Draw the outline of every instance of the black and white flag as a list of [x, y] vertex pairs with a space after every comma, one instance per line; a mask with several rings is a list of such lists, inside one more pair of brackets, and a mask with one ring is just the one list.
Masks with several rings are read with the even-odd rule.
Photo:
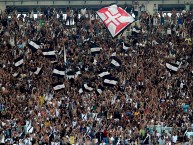
[[82, 74], [81, 71], [80, 67], [77, 67], [74, 69], [75, 73], [75, 78], [80, 75]]
[[171, 72], [172, 73], [176, 73], [177, 72], [179, 68], [179, 64], [170, 63], [166, 63], [166, 66], [167, 70]]
[[42, 51], [43, 55], [47, 58], [56, 58], [56, 54], [54, 50], [52, 49], [43, 49]]
[[41, 67], [37, 67], [35, 71], [34, 70], [34, 74], [39, 75], [41, 75], [42, 71], [42, 68]]
[[104, 90], [104, 86], [103, 88], [101, 85], [99, 86], [98, 87], [95, 92], [96, 92], [97, 95], [101, 95]]
[[98, 75], [98, 76], [102, 78], [106, 76], [111, 75], [108, 71], [100, 71]]
[[64, 83], [61, 82], [53, 84], [53, 89], [56, 91], [58, 91], [65, 88], [65, 87]]
[[118, 84], [118, 79], [114, 77], [110, 76], [108, 76], [104, 78], [103, 82], [104, 86], [111, 86], [112, 87]]
[[94, 89], [91, 85], [87, 84], [84, 84], [83, 87], [84, 90], [90, 92], [94, 90]]
[[129, 45], [124, 42], [122, 42], [123, 46], [122, 45], [123, 49], [123, 50], [127, 50], [131, 47]]
[[140, 29], [136, 27], [133, 27], [132, 31], [132, 35], [136, 35], [135, 36], [140, 33]]
[[32, 41], [30, 41], [28, 45], [28, 47], [33, 51], [31, 52], [36, 52], [40, 47], [41, 46], [37, 44], [39, 43]]
[[90, 45], [91, 50], [91, 54], [94, 55], [99, 54], [102, 48], [95, 43], [93, 42], [91, 42]]
[[122, 63], [120, 59], [114, 56], [113, 58], [112, 56], [111, 65], [113, 67], [120, 67]]
[[114, 57], [115, 55], [116, 57], [116, 52], [114, 52], [112, 53], [110, 58]]
[[16, 72], [11, 75], [14, 77], [20, 76], [19, 75], [19, 73]]
[[22, 65], [24, 61], [23, 56], [21, 56], [17, 58], [14, 60], [14, 64], [17, 68], [18, 67]]
[[73, 70], [68, 70], [66, 74], [67, 79], [75, 79], [76, 72], [72, 71]]
[[63, 68], [58, 66], [54, 68], [53, 72], [53, 76], [59, 77], [62, 78], [65, 76], [65, 68]]

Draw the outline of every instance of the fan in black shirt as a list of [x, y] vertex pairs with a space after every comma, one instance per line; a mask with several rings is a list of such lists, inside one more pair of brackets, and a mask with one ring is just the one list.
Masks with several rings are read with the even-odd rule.
[[96, 135], [97, 140], [98, 138], [99, 143], [101, 143], [103, 139], [103, 132], [99, 131], [101, 132], [97, 132]]

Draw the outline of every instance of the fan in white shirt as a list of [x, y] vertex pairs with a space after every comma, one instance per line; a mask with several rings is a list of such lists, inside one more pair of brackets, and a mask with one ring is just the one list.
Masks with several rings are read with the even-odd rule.
[[177, 142], [178, 137], [179, 136], [175, 135], [173, 136], [172, 137], [172, 142], [175, 143]]
[[1, 144], [5, 143], [5, 136], [6, 135], [2, 134], [0, 136], [0, 143], [3, 143]]

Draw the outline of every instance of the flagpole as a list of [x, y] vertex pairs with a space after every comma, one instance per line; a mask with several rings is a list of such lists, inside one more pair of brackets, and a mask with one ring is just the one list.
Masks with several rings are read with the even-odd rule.
[[65, 44], [63, 49], [64, 53], [64, 63], [66, 66], [66, 53]]

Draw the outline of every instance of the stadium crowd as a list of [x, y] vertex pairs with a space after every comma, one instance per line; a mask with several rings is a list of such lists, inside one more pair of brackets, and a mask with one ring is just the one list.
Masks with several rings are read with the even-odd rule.
[[[33, 18], [34, 12], [30, 11], [25, 17], [21, 14], [18, 18], [17, 10], [10, 13], [5, 10], [1, 12], [0, 19], [0, 64], [1, 68], [0, 73], [0, 144], [39, 145], [54, 145], [58, 144], [65, 145], [71, 144], [82, 145], [136, 145], [141, 144], [164, 145], [168, 144], [189, 145], [193, 145], [193, 137], [190, 135], [193, 130], [193, 47], [192, 41], [193, 35], [193, 9], [184, 10], [179, 12], [173, 9], [170, 16], [160, 11], [155, 11], [153, 15], [148, 14], [143, 8], [139, 13], [134, 9], [137, 21], [135, 22], [116, 38], [112, 39], [108, 31], [92, 11], [84, 9], [71, 11], [70, 8], [66, 8], [67, 19], [63, 18], [62, 11], [50, 8], [44, 11], [37, 9], [38, 18]], [[113, 78], [115, 83], [110, 85], [103, 78], [106, 74], [101, 72], [107, 72], [111, 74], [109, 78]], [[97, 54], [91, 50], [93, 42], [96, 46], [100, 48]], [[70, 26], [65, 23], [73, 18], [76, 25]], [[111, 63], [114, 58], [119, 60], [119, 64], [114, 66]], [[54, 57], [50, 57], [49, 52], [44, 50], [54, 50]], [[64, 68], [65, 75], [56, 70], [59, 68]], [[62, 83], [58, 88], [54, 85], [58, 83]], [[32, 46], [30, 42], [38, 44]], [[82, 17], [77, 17], [80, 12]], [[9, 20], [8, 15], [12, 15]], [[18, 62], [21, 57], [22, 61]]]

